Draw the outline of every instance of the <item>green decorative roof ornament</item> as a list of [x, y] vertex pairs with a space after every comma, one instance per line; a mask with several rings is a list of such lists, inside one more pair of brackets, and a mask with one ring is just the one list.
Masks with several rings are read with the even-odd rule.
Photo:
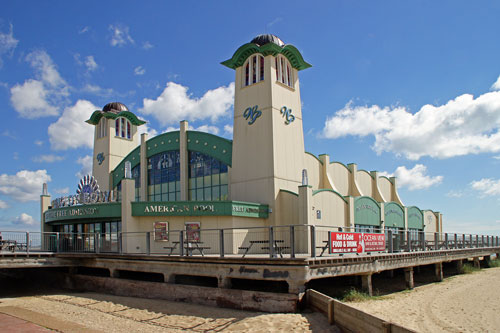
[[302, 70], [311, 67], [311, 65], [305, 61], [296, 47], [290, 44], [285, 45], [277, 36], [269, 34], [261, 35], [256, 37], [249, 43], [245, 44], [238, 48], [231, 58], [221, 63], [224, 66], [234, 69], [243, 65], [247, 58], [254, 53], [260, 53], [265, 56], [270, 55], [276, 56], [279, 54], [283, 54], [290, 62], [293, 67], [298, 70]]
[[123, 117], [127, 119], [134, 125], [139, 126], [145, 124], [146, 122], [138, 118], [136, 115], [129, 111], [127, 107], [123, 104], [119, 102], [112, 102], [114, 103], [109, 103], [104, 106], [102, 110], [98, 110], [94, 111], [90, 118], [86, 122], [93, 125], [97, 125], [102, 117], [109, 119], [115, 119], [119, 117]]

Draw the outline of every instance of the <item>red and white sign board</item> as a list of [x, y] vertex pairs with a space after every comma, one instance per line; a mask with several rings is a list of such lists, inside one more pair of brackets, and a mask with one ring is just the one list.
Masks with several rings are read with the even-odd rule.
[[385, 234], [367, 233], [354, 233], [334, 232], [330, 232], [330, 253], [357, 253], [376, 252], [385, 251]]

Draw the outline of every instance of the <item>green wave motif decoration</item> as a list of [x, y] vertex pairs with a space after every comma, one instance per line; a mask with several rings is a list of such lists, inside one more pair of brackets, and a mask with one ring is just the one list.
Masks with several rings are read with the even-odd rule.
[[122, 111], [117, 114], [112, 112], [104, 112], [100, 110], [96, 110], [86, 122], [93, 125], [97, 125], [102, 117], [104, 117], [108, 119], [115, 119], [119, 117], [123, 117], [127, 119], [133, 124], [137, 126], [138, 126], [142, 125], [146, 123], [145, 121], [139, 119], [136, 115], [129, 111]]
[[273, 43], [268, 43], [259, 47], [259, 46], [253, 43], [247, 43], [238, 48], [232, 57], [232, 58], [220, 63], [223, 65], [232, 69], [242, 66], [243, 64], [249, 56], [255, 53], [260, 53], [265, 56], [270, 55], [276, 56], [279, 54], [283, 54], [290, 62], [293, 67], [298, 70], [303, 70], [312, 66], [304, 60], [297, 48], [292, 45], [288, 44], [283, 47], [281, 47]]

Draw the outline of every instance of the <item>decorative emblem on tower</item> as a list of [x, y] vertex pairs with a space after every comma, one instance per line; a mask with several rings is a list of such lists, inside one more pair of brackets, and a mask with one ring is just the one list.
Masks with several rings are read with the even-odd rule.
[[99, 165], [101, 165], [105, 159], [104, 153], [100, 152], [102, 153], [98, 153], [96, 157], [97, 160]]
[[257, 105], [253, 106], [255, 107], [249, 107], [244, 111], [243, 115], [246, 120], [249, 120], [248, 124], [250, 125], [254, 123], [257, 119], [257, 118], [261, 116], [262, 112], [259, 110]]
[[287, 125], [294, 121], [296, 116], [292, 115], [292, 109], [289, 109], [285, 106], [283, 106], [280, 111], [280, 112], [285, 119], [285, 124]]
[[78, 195], [83, 194], [87, 194], [98, 193], [99, 191], [99, 185], [98, 185], [96, 180], [95, 180], [94, 176], [86, 175], [80, 181], [77, 188], [76, 192]]

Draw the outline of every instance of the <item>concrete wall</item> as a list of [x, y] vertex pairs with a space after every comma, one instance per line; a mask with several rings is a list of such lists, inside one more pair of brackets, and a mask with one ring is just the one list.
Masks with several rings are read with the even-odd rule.
[[395, 200], [392, 196], [392, 184], [388, 178], [382, 176], [378, 178], [379, 190], [382, 195], [386, 200], [386, 202], [390, 202]]
[[322, 188], [321, 186], [322, 170], [322, 163], [314, 156], [308, 153], [304, 154], [305, 169], [307, 170], [308, 180], [308, 185], [312, 186], [313, 189], [318, 189]]
[[374, 192], [372, 186], [372, 177], [367, 171], [363, 170], [359, 170], [356, 174], [356, 180], [362, 195], [365, 196], [373, 197]]
[[350, 195], [349, 190], [350, 171], [346, 166], [341, 163], [337, 162], [332, 162], [328, 167], [328, 171], [336, 189], [341, 195], [345, 196]]

